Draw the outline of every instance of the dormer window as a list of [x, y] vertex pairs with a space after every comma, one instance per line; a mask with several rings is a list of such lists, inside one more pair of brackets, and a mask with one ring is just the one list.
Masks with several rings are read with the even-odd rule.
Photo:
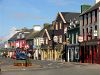
[[58, 30], [58, 21], [56, 24], [56, 30]]
[[20, 39], [25, 38], [25, 34], [24, 33], [20, 33], [17, 35], [17, 39]]
[[25, 38], [25, 35], [23, 34], [20, 36], [23, 38]]

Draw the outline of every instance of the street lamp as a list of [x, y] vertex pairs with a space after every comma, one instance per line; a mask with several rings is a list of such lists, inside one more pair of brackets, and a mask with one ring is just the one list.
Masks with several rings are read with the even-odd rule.
[[65, 37], [64, 41], [65, 39], [64, 43], [65, 41], [64, 46], [64, 53], [65, 57], [64, 55], [65, 58], [66, 63], [67, 61], [67, 57], [68, 59], [67, 55], [68, 53], [67, 40], [68, 35], [67, 32], [67, 27], [65, 27], [64, 32], [64, 37]]

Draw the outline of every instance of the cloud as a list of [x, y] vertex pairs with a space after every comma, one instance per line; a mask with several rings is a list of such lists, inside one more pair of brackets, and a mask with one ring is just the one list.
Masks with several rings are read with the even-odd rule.
[[50, 3], [52, 3], [58, 6], [63, 6], [71, 4], [76, 3], [75, 1], [67, 0], [46, 0]]
[[23, 12], [17, 12], [19, 13], [14, 13], [10, 15], [9, 16], [9, 17], [18, 21], [20, 20], [21, 21], [25, 21], [26, 19], [26, 21], [31, 19], [36, 20], [42, 20], [46, 18], [44, 17], [43, 17], [37, 14], [37, 15], [32, 14]]

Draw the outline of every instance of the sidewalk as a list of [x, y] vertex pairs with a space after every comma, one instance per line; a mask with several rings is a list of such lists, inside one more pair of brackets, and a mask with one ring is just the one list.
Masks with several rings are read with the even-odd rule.
[[63, 64], [75, 65], [73, 66], [82, 68], [86, 69], [100, 69], [100, 64], [94, 64], [86, 63], [74, 62], [63, 62]]
[[20, 66], [8, 65], [2, 66], [1, 69], [2, 72], [7, 71], [13, 71], [26, 70], [30, 70], [43, 68], [41, 66], [36, 64], [32, 64], [32, 66], [24, 67], [26, 66]]

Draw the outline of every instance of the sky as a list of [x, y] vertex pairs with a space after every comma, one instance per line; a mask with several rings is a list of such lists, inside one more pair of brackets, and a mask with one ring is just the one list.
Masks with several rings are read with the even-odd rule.
[[0, 0], [0, 38], [7, 38], [14, 34], [15, 33], [14, 30], [24, 28], [22, 27], [32, 28], [34, 24], [35, 25], [41, 25], [41, 26], [45, 23], [52, 23], [53, 19], [54, 21], [58, 12], [80, 12], [80, 6], [83, 4], [88, 4], [92, 5], [95, 4], [95, 0]]

